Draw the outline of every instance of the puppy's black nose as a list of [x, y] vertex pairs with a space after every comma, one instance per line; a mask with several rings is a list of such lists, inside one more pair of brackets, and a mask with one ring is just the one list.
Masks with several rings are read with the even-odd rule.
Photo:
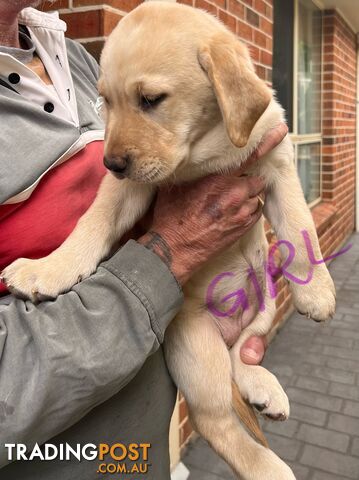
[[120, 157], [110, 156], [105, 156], [104, 159], [104, 164], [107, 169], [115, 173], [115, 174], [124, 175], [126, 171], [129, 167], [132, 160], [130, 154], [125, 154]]

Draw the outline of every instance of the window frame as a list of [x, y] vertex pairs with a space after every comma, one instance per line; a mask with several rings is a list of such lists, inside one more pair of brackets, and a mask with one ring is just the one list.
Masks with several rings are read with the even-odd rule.
[[[323, 151], [322, 153], [323, 143], [323, 108], [324, 86], [324, 64], [323, 60], [324, 56], [324, 36], [323, 23], [322, 21], [321, 46], [321, 84], [320, 107], [321, 118], [320, 123], [320, 132], [308, 134], [298, 134], [298, 74], [299, 44], [298, 40], [299, 34], [299, 0], [293, 0], [294, 4], [293, 35], [293, 43], [294, 47], [293, 56], [293, 102], [292, 106], [293, 118], [292, 117], [293, 132], [288, 133], [294, 146], [294, 156], [296, 169], [298, 166], [298, 145], [320, 144], [320, 168], [319, 173], [320, 183], [319, 188], [320, 190], [319, 197], [307, 204], [310, 209], [322, 201], [323, 172], [322, 163]], [[322, 11], [323, 11], [324, 7], [319, 0], [310, 0], [314, 5]]]

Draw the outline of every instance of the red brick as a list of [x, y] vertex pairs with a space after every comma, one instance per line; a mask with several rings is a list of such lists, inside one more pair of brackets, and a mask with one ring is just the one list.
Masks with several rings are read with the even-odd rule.
[[58, 0], [51, 4], [47, 2], [42, 4], [41, 4], [39, 8], [44, 11], [48, 11], [57, 10], [64, 8], [68, 8], [69, 6], [69, 1], [67, 0]]
[[183, 399], [179, 404], [179, 419], [180, 423], [188, 417], [188, 408], [185, 399]]
[[232, 16], [228, 14], [228, 13], [221, 10], [219, 12], [219, 19], [230, 29], [235, 33], [236, 33], [236, 21], [235, 17]]
[[264, 67], [260, 65], [255, 65], [256, 69], [256, 72], [259, 77], [264, 80], [266, 79], [266, 71], [265, 67]]
[[73, 7], [84, 6], [99, 5], [104, 4], [108, 5], [112, 7], [117, 8], [126, 12], [128, 12], [135, 8], [143, 2], [143, 0], [108, 0], [101, 2], [97, 0], [73, 0]]
[[260, 49], [252, 45], [249, 45], [249, 48], [252, 60], [255, 62], [259, 62], [260, 60]]
[[247, 8], [246, 9], [246, 21], [250, 24], [257, 28], [258, 26], [259, 28], [260, 19], [259, 15], [251, 9]]
[[102, 9], [92, 10], [94, 11], [81, 12], [77, 12], [67, 13], [61, 14], [61, 18], [67, 23], [67, 35], [71, 38], [82, 38], [102, 36], [103, 34], [103, 22]]
[[193, 428], [188, 418], [181, 427], [180, 430], [180, 440], [181, 444], [184, 444], [188, 440], [191, 435], [193, 431]]
[[214, 5], [210, 3], [205, 0], [195, 0], [195, 7], [202, 9], [215, 15], [217, 14], [217, 7]]
[[[100, 4], [100, 3], [98, 0], [73, 0], [73, 7], [87, 6], [98, 5]], [[112, 3], [106, 0], [102, 2], [101, 3], [101, 4], [104, 4], [110, 5]]]
[[138, 6], [143, 3], [143, 0], [113, 0], [110, 2], [112, 7], [120, 9], [125, 11], [128, 12], [132, 10]]
[[114, 11], [104, 10], [102, 16], [103, 14], [103, 34], [104, 36], [108, 36], [117, 25], [120, 20], [121, 20], [122, 16], [120, 13], [112, 12]]
[[226, 0], [211, 0], [212, 2], [213, 3], [220, 7], [224, 9], [226, 8]]
[[234, 14], [237, 18], [244, 19], [245, 9], [245, 7], [237, 0], [228, 0], [228, 9], [230, 13]]
[[260, 62], [265, 65], [272, 66], [272, 54], [269, 53], [269, 52], [262, 50], [260, 52]]
[[237, 20], [237, 33], [239, 36], [240, 37], [245, 40], [252, 41], [253, 37], [253, 28], [247, 24], [239, 20]]
[[265, 48], [266, 48], [267, 44], [267, 36], [261, 32], [256, 30], [254, 32], [254, 43], [258, 46]]
[[260, 19], [260, 30], [267, 34], [267, 35], [272, 36], [273, 34], [273, 23], [270, 21], [262, 17]]
[[264, 1], [262, 0], [254, 0], [254, 9], [259, 13], [263, 15], [265, 15], [266, 11], [266, 5]]
[[266, 49], [270, 51], [271, 53], [273, 50], [273, 38], [267, 36], [266, 41]]
[[273, 20], [273, 7], [271, 6], [266, 5], [266, 10], [265, 15], [268, 19]]

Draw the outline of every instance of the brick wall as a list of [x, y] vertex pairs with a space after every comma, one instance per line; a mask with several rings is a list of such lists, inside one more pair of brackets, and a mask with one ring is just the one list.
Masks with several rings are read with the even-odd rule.
[[324, 111], [323, 124], [323, 200], [331, 205], [334, 213], [321, 236], [321, 245], [324, 252], [329, 252], [340, 245], [354, 227], [355, 207], [355, 169], [356, 135], [356, 58], [357, 44], [355, 35], [343, 19], [337, 12], [331, 10], [325, 12], [324, 21], [324, 90], [323, 107]]
[[[245, 0], [241, 1], [235, 0], [182, 0], [178, 3], [183, 3], [202, 8], [218, 16], [229, 28], [250, 45], [252, 56], [256, 64], [258, 76], [271, 83], [272, 47], [272, 0]], [[53, 4], [44, 4], [44, 10], [56, 9], [60, 11], [61, 18], [67, 22], [68, 26], [67, 34], [70, 38], [79, 39], [94, 56], [98, 59], [105, 39], [123, 16], [144, 1], [142, 0], [109, 0], [101, 2], [97, 0], [58, 0]]]
[[273, 13], [272, 0], [207, 0], [179, 0], [178, 3], [183, 3], [200, 8], [204, 9], [217, 16], [250, 47], [252, 57], [255, 63], [257, 74], [263, 79], [270, 83], [272, 79], [272, 61], [273, 41], [272, 37], [273, 21]]
[[[324, 80], [323, 159], [323, 201], [312, 210], [324, 255], [328, 255], [338, 248], [354, 227], [355, 165], [356, 69], [356, 37], [339, 14], [331, 10], [324, 13]], [[207, 10], [216, 15], [249, 46], [258, 75], [270, 84], [272, 79], [273, 25], [273, 11], [272, 0], [178, 0], [183, 3]], [[68, 36], [78, 39], [98, 58], [105, 38], [124, 14], [139, 5], [142, 0], [109, 0], [100, 4], [97, 0], [58, 0], [54, 6], [60, 10], [61, 16], [68, 24]], [[280, 322], [291, 307], [289, 289], [281, 278], [277, 284], [277, 308], [276, 323]], [[180, 396], [180, 445], [184, 446], [192, 432], [184, 399]]]
[[127, 13], [143, 2], [140, 0], [109, 0], [105, 1], [91, 0], [58, 0], [53, 4], [43, 4], [43, 10], [59, 10], [61, 18], [68, 24], [67, 35], [68, 37], [79, 40], [98, 61], [106, 37], [108, 36], [121, 18]]

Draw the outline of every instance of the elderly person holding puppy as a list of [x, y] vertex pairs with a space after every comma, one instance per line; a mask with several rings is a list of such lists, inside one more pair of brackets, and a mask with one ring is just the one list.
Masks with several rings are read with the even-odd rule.
[[[169, 479], [168, 429], [176, 392], [166, 368], [161, 347], [166, 327], [182, 305], [181, 287], [200, 266], [251, 228], [261, 215], [261, 203], [257, 198], [264, 186], [260, 178], [240, 177], [212, 177], [185, 188], [183, 206], [174, 201], [177, 189], [159, 192], [155, 209], [154, 227], [126, 244], [100, 267], [94, 275], [54, 301], [35, 305], [12, 297], [3, 284], [0, 289], [0, 450], [1, 478], [29, 480], [88, 480], [98, 477], [96, 465], [89, 461], [40, 461], [38, 457], [29, 462], [14, 449], [5, 449], [5, 444], [24, 444], [31, 450], [36, 443], [68, 444], [75, 448], [77, 444], [150, 443], [149, 460], [151, 466], [144, 478]], [[55, 14], [47, 14], [30, 7], [41, 3], [28, 0], [0, 0], [0, 113], [1, 117], [0, 232], [0, 271], [18, 257], [40, 258], [48, 254], [62, 243], [92, 202], [105, 171], [103, 164], [103, 125], [96, 111], [98, 65], [79, 44], [64, 38], [66, 26]], [[259, 363], [265, 347], [261, 339], [251, 338], [243, 348], [242, 357], [248, 363]], [[287, 130], [283, 126], [265, 139], [254, 157], [259, 157], [280, 142]], [[172, 232], [165, 243], [161, 236], [162, 229]], [[238, 212], [242, 213], [242, 223], [235, 223]], [[11, 460], [21, 460], [5, 466]]]

